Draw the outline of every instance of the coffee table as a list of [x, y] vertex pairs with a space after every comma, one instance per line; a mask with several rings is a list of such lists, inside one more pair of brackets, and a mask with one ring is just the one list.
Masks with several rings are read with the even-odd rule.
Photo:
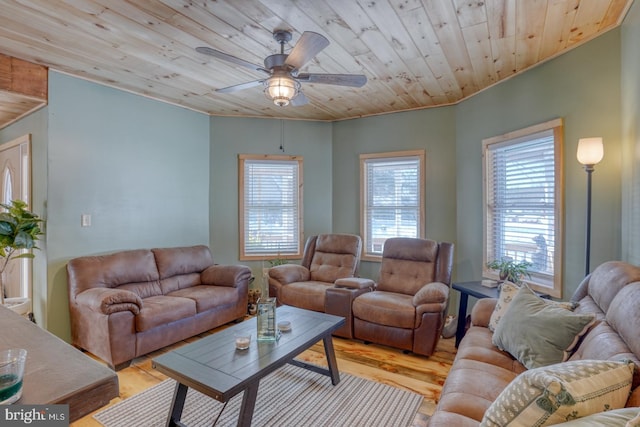
[[[154, 368], [177, 381], [172, 404], [166, 426], [185, 426], [180, 421], [188, 388], [192, 388], [221, 402], [226, 402], [240, 392], [244, 392], [237, 426], [250, 426], [254, 410], [260, 379], [286, 364], [292, 364], [330, 377], [333, 385], [339, 384], [340, 379], [331, 334], [345, 323], [345, 319], [341, 317], [282, 305], [276, 309], [276, 321], [290, 320], [292, 328], [290, 332], [283, 332], [277, 342], [256, 341], [257, 321], [255, 317], [239, 323], [191, 344], [184, 346], [153, 359], [152, 364]], [[298, 355], [319, 341], [323, 340], [328, 369], [309, 364], [293, 359]], [[251, 344], [249, 350], [235, 350], [235, 334], [242, 331], [250, 332], [252, 336]]]

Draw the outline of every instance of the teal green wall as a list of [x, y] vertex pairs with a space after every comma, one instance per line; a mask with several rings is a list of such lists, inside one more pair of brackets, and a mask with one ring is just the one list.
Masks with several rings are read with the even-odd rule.
[[[238, 200], [238, 154], [275, 154], [303, 156], [304, 205], [303, 218], [305, 238], [314, 234], [332, 232], [331, 208], [332, 204], [331, 184], [332, 180], [332, 146], [331, 123], [308, 121], [210, 117], [211, 136], [210, 243], [216, 261], [222, 263], [239, 263]], [[257, 278], [261, 278], [262, 262], [241, 262], [249, 266]], [[284, 152], [279, 149], [282, 141]]]
[[[360, 222], [359, 215], [360, 203], [359, 154], [407, 150], [424, 149], [426, 154], [425, 203], [426, 236], [433, 239], [456, 242], [456, 205], [455, 194], [456, 184], [455, 151], [455, 109], [451, 107], [429, 109], [335, 122], [333, 128], [333, 231], [338, 232], [360, 234]], [[359, 276], [377, 279], [380, 265], [376, 262], [362, 261]]]
[[[61, 337], [69, 337], [69, 324], [67, 304], [66, 262], [73, 257], [125, 249], [202, 244], [209, 244], [209, 116], [57, 73], [51, 72], [49, 77], [47, 235], [48, 267], [48, 317], [44, 326]], [[92, 214], [92, 227], [80, 228], [80, 217], [82, 213]]]
[[502, 134], [559, 117], [564, 119], [564, 207], [563, 298], [568, 299], [584, 276], [585, 237], [586, 173], [576, 159], [577, 142], [580, 137], [600, 136], [604, 138], [604, 160], [596, 166], [593, 178], [591, 269], [604, 261], [621, 258], [621, 235], [620, 220], [621, 212], [620, 93], [620, 30], [614, 30], [555, 59], [482, 92], [459, 104], [456, 109], [456, 122], [457, 220], [457, 280], [473, 280], [479, 278], [482, 270], [482, 139]]
[[640, 78], [640, 52], [637, 47], [640, 40], [640, 2], [634, 2], [626, 17], [621, 29], [622, 33], [621, 39], [622, 73], [621, 81], [622, 93], [622, 149], [623, 155], [622, 182], [623, 186], [622, 221], [622, 253], [623, 259], [640, 266]]

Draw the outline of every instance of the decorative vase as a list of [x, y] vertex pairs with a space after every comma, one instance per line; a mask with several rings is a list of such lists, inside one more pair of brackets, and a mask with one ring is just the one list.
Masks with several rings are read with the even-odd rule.
[[276, 326], [276, 297], [267, 297], [265, 298], [259, 298], [257, 305], [257, 341], [276, 341], [278, 337]]

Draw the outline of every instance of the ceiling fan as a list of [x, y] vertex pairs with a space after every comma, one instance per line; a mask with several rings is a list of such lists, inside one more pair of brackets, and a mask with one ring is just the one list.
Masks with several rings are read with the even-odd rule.
[[284, 53], [285, 44], [292, 39], [292, 33], [287, 30], [275, 30], [273, 34], [274, 39], [280, 44], [280, 53], [268, 56], [264, 61], [264, 67], [254, 64], [215, 49], [207, 47], [197, 47], [195, 51], [205, 54], [257, 71], [265, 73], [269, 76], [261, 79], [218, 89], [216, 91], [222, 93], [228, 93], [264, 85], [264, 94], [278, 106], [298, 106], [306, 104], [310, 101], [300, 90], [301, 83], [314, 83], [356, 87], [362, 87], [367, 81], [366, 75], [344, 74], [300, 73], [300, 69], [325, 48], [329, 45], [329, 40], [320, 34], [309, 31], [305, 31], [289, 54]]

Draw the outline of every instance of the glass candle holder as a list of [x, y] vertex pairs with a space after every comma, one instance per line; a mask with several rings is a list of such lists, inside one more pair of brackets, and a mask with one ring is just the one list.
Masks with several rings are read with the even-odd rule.
[[251, 337], [251, 333], [245, 332], [241, 333], [236, 333], [235, 336], [235, 348], [238, 350], [245, 350], [249, 348], [250, 347]]

